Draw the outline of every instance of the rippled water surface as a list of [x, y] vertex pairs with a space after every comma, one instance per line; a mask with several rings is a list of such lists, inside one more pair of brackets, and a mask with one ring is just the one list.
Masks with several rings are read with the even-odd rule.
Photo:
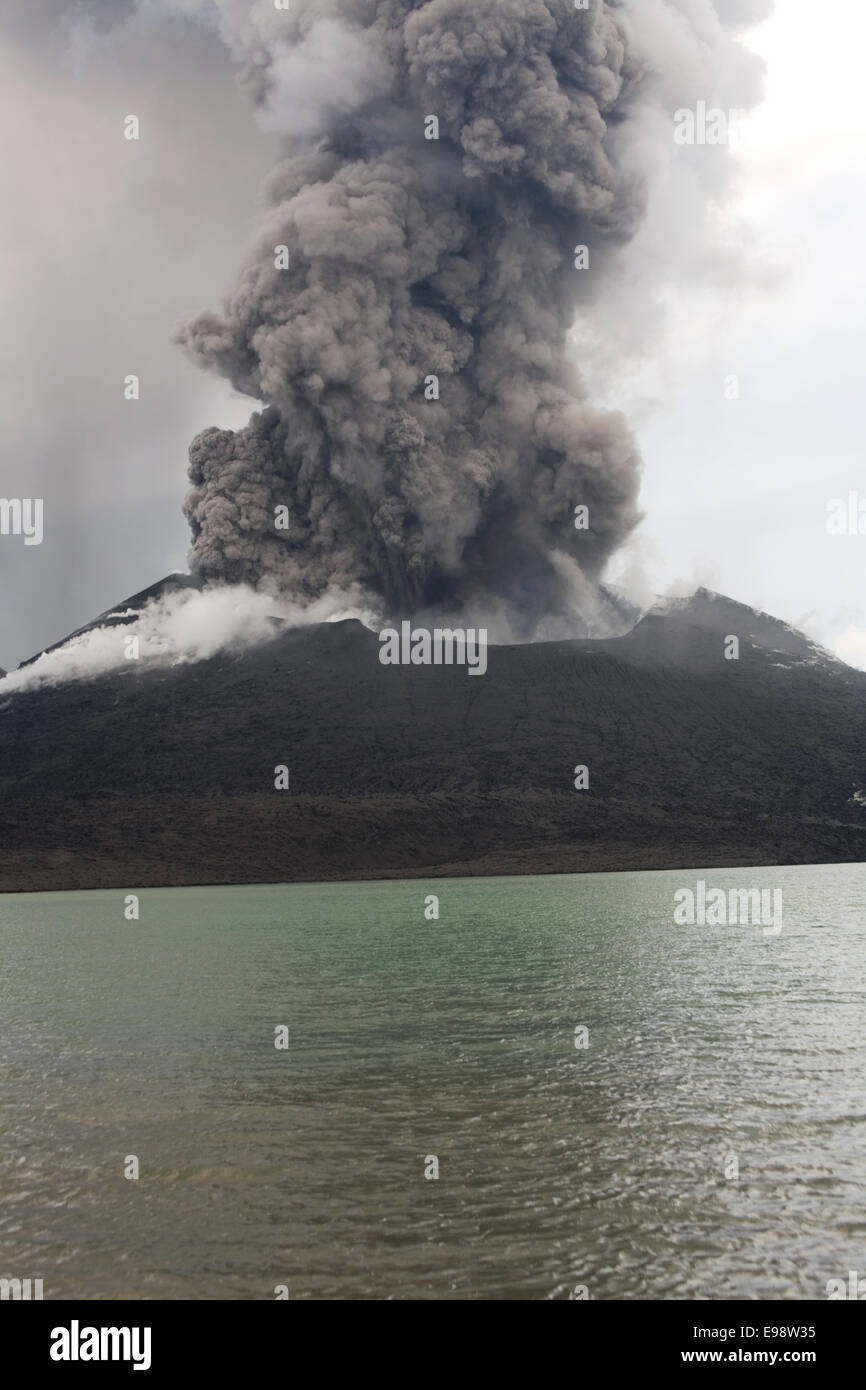
[[[293, 1298], [568, 1298], [582, 1284], [593, 1299], [824, 1298], [827, 1280], [866, 1270], [866, 865], [778, 869], [146, 891], [139, 922], [124, 920], [124, 892], [0, 896], [0, 1276], [43, 1278], [45, 1298], [269, 1298], [284, 1283]], [[784, 928], [675, 926], [674, 892], [701, 879], [711, 886], [782, 888]], [[424, 918], [428, 893], [440, 896], [440, 920]], [[273, 1046], [279, 1025], [290, 1028], [288, 1051]], [[139, 1159], [139, 1180], [123, 1177], [129, 1155]], [[588, 1047], [575, 1047], [579, 1027], [588, 1028]]]

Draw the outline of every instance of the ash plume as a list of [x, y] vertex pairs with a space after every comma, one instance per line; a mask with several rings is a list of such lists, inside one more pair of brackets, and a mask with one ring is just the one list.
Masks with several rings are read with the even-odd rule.
[[[629, 139], [658, 90], [659, 43], [645, 43], [649, 9], [672, 31], [671, 64], [681, 64], [686, 44], [707, 68], [736, 47], [728, 31], [766, 6], [648, 0], [641, 21], [628, 4], [591, 0], [585, 10], [566, 0], [297, 0], [279, 12], [270, 0], [222, 0], [222, 31], [243, 64], [240, 79], [264, 128], [284, 135], [287, 154], [270, 178], [253, 254], [223, 306], [187, 322], [177, 337], [190, 356], [266, 406], [242, 431], [206, 430], [191, 445], [187, 514], [192, 530], [191, 566], [207, 583], [243, 583], [310, 603], [332, 589], [364, 591], [390, 616], [435, 610], [503, 613], [515, 636], [530, 637], [552, 619], [598, 612], [604, 565], [638, 523], [639, 453], [623, 416], [594, 406], [565, 346], [572, 322], [642, 220], [646, 191]], [[576, 505], [589, 507], [590, 529], [576, 532], [572, 519]], [[589, 247], [590, 270], [575, 269], [575, 247]], [[289, 530], [275, 529], [276, 508], [289, 508]], [[289, 249], [289, 269], [274, 263], [278, 246]], [[429, 399], [431, 377], [438, 378], [438, 399]]]

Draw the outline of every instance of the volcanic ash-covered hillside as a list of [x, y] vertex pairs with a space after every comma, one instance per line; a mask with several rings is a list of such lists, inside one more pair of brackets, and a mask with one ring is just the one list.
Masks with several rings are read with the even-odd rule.
[[[382, 666], [377, 635], [354, 620], [286, 630], [246, 652], [178, 666], [134, 664], [117, 673], [0, 696], [1, 885], [4, 890], [301, 879], [845, 861], [865, 858], [866, 675], [845, 666], [781, 622], [705, 590], [690, 599], [654, 608], [626, 637], [490, 648], [486, 676], [472, 678], [464, 667]], [[289, 790], [275, 790], [276, 766], [290, 768]], [[576, 766], [589, 768], [589, 788], [574, 790]], [[740, 642], [739, 660], [724, 659], [731, 635]]]

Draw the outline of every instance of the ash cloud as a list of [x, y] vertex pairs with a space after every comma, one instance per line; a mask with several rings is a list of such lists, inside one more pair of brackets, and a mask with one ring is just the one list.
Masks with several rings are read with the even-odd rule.
[[[595, 0], [579, 11], [567, 0], [296, 0], [290, 12], [228, 0], [220, 6], [222, 32], [243, 64], [239, 79], [266, 130], [284, 135], [288, 154], [271, 175], [253, 254], [221, 309], [199, 314], [177, 336], [191, 358], [266, 405], [242, 431], [206, 430], [192, 443], [186, 512], [193, 534], [191, 565], [207, 582], [243, 583], [311, 602], [333, 587], [364, 589], [390, 615], [493, 610], [522, 638], [598, 608], [598, 584], [607, 561], [638, 524], [639, 452], [623, 416], [594, 406], [565, 345], [575, 317], [641, 223], [647, 195], [633, 147], [650, 106], [671, 131], [660, 97], [666, 78], [658, 44], [644, 43], [630, 5]], [[743, 57], [732, 32], [766, 5], [663, 3], [654, 6], [676, 34], [671, 63], [681, 67], [686, 47], [702, 74]], [[575, 534], [572, 517], [578, 503], [590, 507], [591, 530]], [[590, 247], [590, 270], [574, 269], [574, 247]], [[275, 508], [290, 507], [291, 530], [274, 530]], [[275, 269], [274, 247], [289, 247], [291, 269]], [[425, 400], [425, 380], [438, 376], [440, 400]], [[428, 115], [439, 119], [439, 140], [424, 139]]]
[[[437, 614], [490, 627], [496, 641], [621, 630], [623, 616], [601, 582], [608, 560], [638, 524], [639, 452], [623, 416], [594, 406], [572, 351], [584, 324], [583, 373], [651, 337], [648, 287], [664, 280], [668, 265], [634, 266], [649, 197], [672, 157], [672, 109], [702, 97], [743, 108], [759, 97], [759, 66], [737, 41], [739, 31], [767, 14], [768, 0], [593, 0], [581, 11], [569, 0], [298, 0], [285, 12], [268, 0], [82, 0], [71, 8], [49, 2], [63, 12], [72, 55], [81, 62], [122, 36], [166, 35], [177, 22], [220, 33], [240, 69], [238, 79], [263, 131], [283, 137], [286, 155], [270, 175], [250, 254], [224, 304], [184, 324], [177, 337], [191, 359], [263, 405], [242, 431], [205, 429], [190, 449], [191, 566], [209, 585], [240, 585], [316, 611], [321, 598], [350, 590], [383, 619]], [[706, 204], [725, 195], [729, 153], [701, 150], [693, 161]], [[576, 533], [571, 520], [577, 503], [590, 507], [591, 530]], [[590, 271], [574, 269], [574, 247], [590, 247]], [[290, 248], [291, 269], [275, 269], [274, 247]], [[275, 507], [292, 512], [289, 532], [274, 527]], [[439, 141], [423, 138], [428, 115], [440, 120]], [[425, 400], [425, 380], [439, 377], [440, 400]]]

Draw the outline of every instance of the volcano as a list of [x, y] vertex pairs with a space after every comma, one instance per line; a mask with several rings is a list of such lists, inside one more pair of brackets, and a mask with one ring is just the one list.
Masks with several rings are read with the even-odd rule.
[[[866, 858], [866, 677], [778, 620], [705, 589], [687, 599], [658, 604], [622, 637], [489, 647], [487, 675], [472, 681], [460, 667], [382, 666], [378, 635], [354, 619], [286, 629], [247, 651], [176, 666], [136, 663], [122, 671], [4, 694], [0, 683], [0, 888], [5, 891], [372, 878], [626, 870], [854, 861]], [[102, 614], [94, 625], [124, 623], [153, 596], [196, 581], [172, 576]], [[289, 769], [288, 790], [275, 787], [277, 767]]]

